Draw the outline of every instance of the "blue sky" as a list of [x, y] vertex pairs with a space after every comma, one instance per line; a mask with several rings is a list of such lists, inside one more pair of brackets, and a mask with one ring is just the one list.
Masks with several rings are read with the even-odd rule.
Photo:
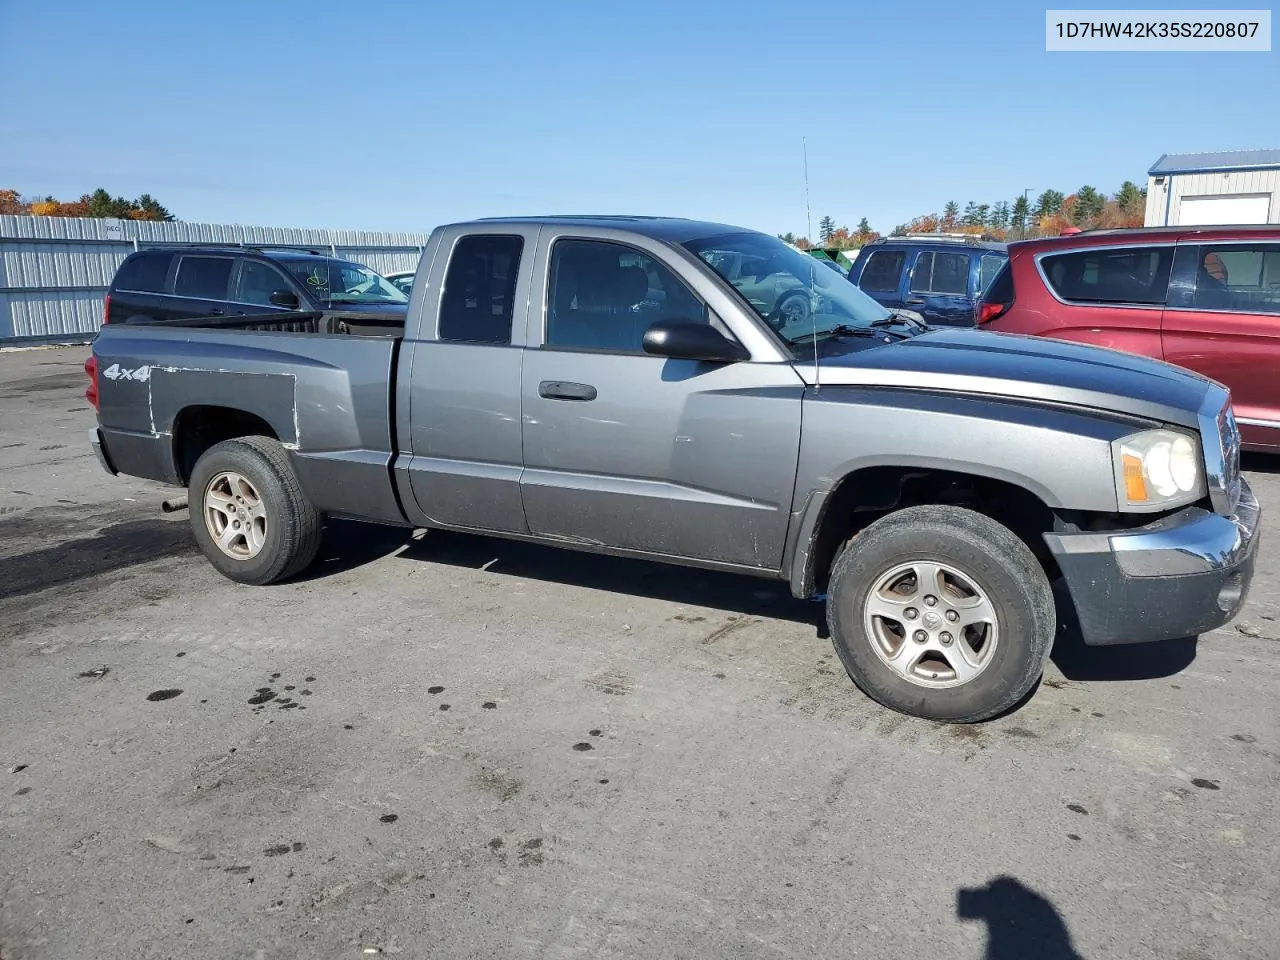
[[117, 194], [151, 193], [183, 219], [213, 222], [424, 231], [443, 221], [512, 213], [635, 212], [711, 218], [776, 232], [806, 230], [801, 138], [807, 138], [813, 223], [825, 214], [852, 226], [863, 215], [880, 231], [953, 200], [991, 202], [1050, 187], [1070, 192], [1085, 182], [1112, 193], [1126, 177], [1140, 183], [1161, 153], [1280, 146], [1280, 54], [1046, 53], [1043, 4], [1021, 2], [777, 3], [673, 0], [447, 3], [379, 2], [0, 0], [0, 188], [71, 199], [100, 185]]

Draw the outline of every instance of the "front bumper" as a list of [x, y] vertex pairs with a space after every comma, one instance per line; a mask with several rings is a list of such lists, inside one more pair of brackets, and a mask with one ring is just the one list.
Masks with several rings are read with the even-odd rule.
[[105, 446], [100, 428], [94, 427], [89, 430], [89, 439], [91, 447], [99, 463], [105, 471], [114, 476], [118, 474], [110, 459]]
[[1109, 533], [1046, 534], [1045, 539], [1056, 559], [1076, 609], [1085, 643], [1091, 645], [1139, 643], [1199, 635], [1228, 623], [1242, 608], [1253, 576], [1260, 532], [1261, 508], [1249, 485], [1241, 478], [1236, 512], [1228, 517], [1193, 506], [1141, 528]]

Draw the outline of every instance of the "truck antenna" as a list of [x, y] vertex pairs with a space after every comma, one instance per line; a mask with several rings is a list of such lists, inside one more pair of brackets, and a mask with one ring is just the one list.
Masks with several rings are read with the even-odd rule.
[[813, 233], [810, 204], [809, 195], [809, 182], [807, 160], [807, 138], [802, 136], [803, 166], [807, 229], [806, 236], [811, 239]]
[[[809, 288], [809, 308], [815, 367], [815, 390], [820, 390], [819, 354], [816, 330], [816, 316], [813, 307], [813, 286], [815, 275], [813, 268], [817, 263], [811, 263], [811, 272]], [[809, 194], [809, 181], [807, 159], [807, 137], [802, 137], [803, 166], [807, 229], [806, 237], [811, 242], [813, 232]]]

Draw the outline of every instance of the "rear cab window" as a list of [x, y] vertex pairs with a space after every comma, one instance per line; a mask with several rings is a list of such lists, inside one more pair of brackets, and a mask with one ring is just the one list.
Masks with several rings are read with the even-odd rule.
[[1163, 305], [1166, 299], [1174, 248], [1170, 246], [1136, 246], [1120, 248], [1101, 247], [1059, 254], [1044, 254], [1039, 259], [1039, 266], [1046, 282], [1054, 294], [1062, 300], [1085, 303], [1117, 303]]
[[502, 345], [511, 344], [515, 302], [515, 293], [524, 241], [519, 235], [475, 234], [461, 237], [455, 244], [444, 281], [439, 312], [438, 339], [442, 341]]
[[137, 253], [127, 259], [120, 267], [111, 286], [116, 290], [149, 293], [164, 293], [166, 288], [166, 281], [173, 255], [169, 253]]

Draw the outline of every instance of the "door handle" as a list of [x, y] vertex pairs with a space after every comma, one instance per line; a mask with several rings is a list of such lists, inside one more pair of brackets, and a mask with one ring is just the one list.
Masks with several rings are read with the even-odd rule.
[[578, 401], [590, 401], [595, 399], [597, 395], [596, 387], [586, 384], [561, 381], [541, 381], [538, 390], [540, 397], [547, 399]]
[[921, 305], [925, 303], [924, 298], [909, 298], [905, 300], [905, 304], [912, 305]]
[[214, 308], [209, 311], [210, 315], [216, 316], [220, 316], [224, 314], [223, 310], [219, 308]]

